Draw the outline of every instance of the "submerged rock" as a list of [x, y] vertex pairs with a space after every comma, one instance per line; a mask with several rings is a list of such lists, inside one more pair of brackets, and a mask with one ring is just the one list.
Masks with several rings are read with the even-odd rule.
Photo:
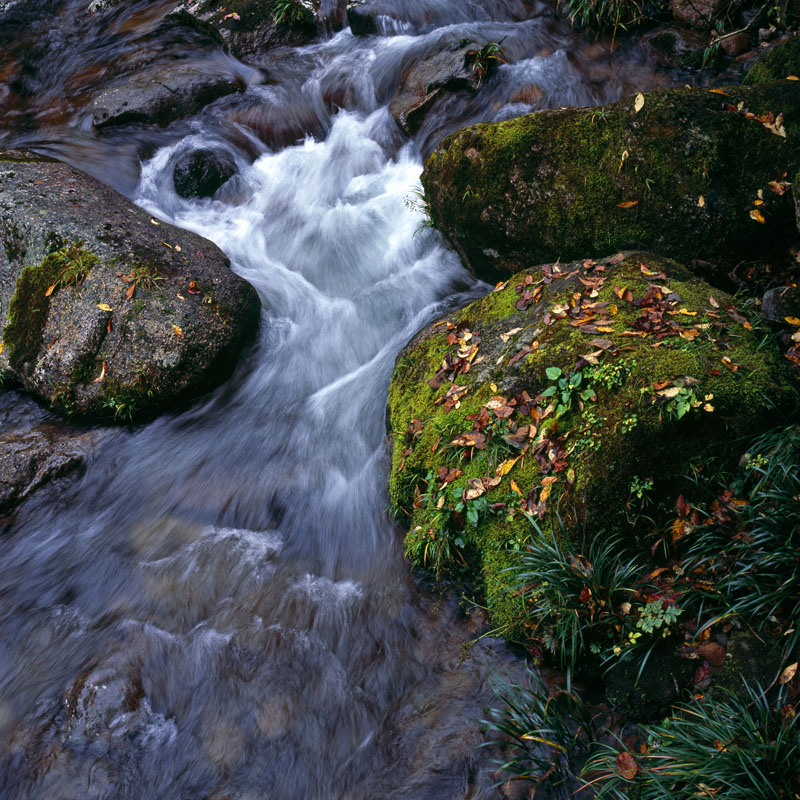
[[500, 123], [476, 125], [453, 134], [430, 156], [422, 176], [432, 222], [446, 235], [475, 275], [494, 282], [534, 263], [604, 255], [620, 248], [647, 248], [691, 263], [695, 258], [730, 267], [753, 254], [766, 258], [773, 248], [782, 248], [796, 236], [790, 193], [776, 194], [768, 186], [786, 172], [794, 175], [800, 162], [800, 93], [793, 81], [748, 88], [661, 90], [601, 107], [540, 112]]
[[0, 371], [12, 373], [28, 391], [64, 414], [127, 420], [150, 416], [192, 398], [220, 383], [230, 372], [241, 349], [257, 329], [260, 304], [254, 288], [230, 271], [228, 261], [215, 245], [195, 235], [157, 221], [110, 188], [68, 166], [23, 153], [0, 150], [0, 323], [3, 327]]
[[204, 148], [191, 151], [183, 156], [177, 161], [173, 170], [173, 180], [177, 193], [184, 198], [199, 197], [211, 197], [227, 181], [235, 174], [236, 166], [232, 158], [227, 154]]
[[603, 528], [606, 535], [632, 536], [628, 515], [632, 484], [649, 480], [654, 497], [674, 498], [685, 489], [691, 463], [731, 457], [730, 441], [772, 426], [777, 412], [797, 413], [798, 396], [779, 351], [737, 310], [730, 295], [712, 289], [676, 262], [647, 253], [634, 253], [593, 261], [536, 267], [516, 275], [499, 289], [421, 331], [398, 358], [389, 389], [389, 414], [393, 443], [389, 495], [394, 516], [407, 528], [406, 549], [412, 563], [446, 573], [468, 566], [468, 575], [484, 585], [490, 613], [505, 635], [524, 638], [527, 615], [522, 598], [509, 590], [512, 555], [541, 530], [577, 540]]

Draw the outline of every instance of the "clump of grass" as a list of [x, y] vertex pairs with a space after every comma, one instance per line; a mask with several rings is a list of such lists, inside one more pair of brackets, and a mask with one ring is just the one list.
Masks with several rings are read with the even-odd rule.
[[630, 625], [631, 602], [637, 594], [637, 584], [643, 570], [639, 558], [620, 559], [625, 549], [620, 537], [597, 534], [583, 555], [567, 544], [561, 544], [555, 535], [547, 537], [537, 527], [537, 534], [528, 548], [520, 553], [511, 591], [522, 594], [530, 610], [534, 635], [556, 656], [562, 667], [571, 671], [593, 644], [593, 651], [607, 650], [615, 644]]
[[128, 285], [128, 289], [125, 297], [130, 300], [134, 295], [136, 290], [139, 289], [149, 292], [154, 291], [165, 280], [156, 267], [148, 264], [135, 264], [127, 275], [119, 275]]
[[498, 64], [507, 62], [502, 46], [503, 38], [498, 42], [489, 42], [478, 49], [470, 49], [466, 54], [466, 64], [470, 66], [479, 88], [485, 79]]
[[45, 294], [49, 296], [59, 289], [80, 284], [85, 280], [92, 268], [98, 264], [100, 260], [97, 255], [85, 249], [83, 241], [77, 241], [67, 245], [63, 246], [47, 255], [43, 261], [41, 267], [46, 269], [53, 268], [57, 269], [57, 277], [54, 283], [49, 286]]
[[649, 742], [643, 752], [633, 754], [608, 744], [602, 745], [587, 763], [582, 775], [594, 789], [596, 798], [651, 800], [693, 800], [700, 797], [739, 800], [796, 798], [800, 792], [800, 719], [788, 699], [788, 690], [784, 686], [772, 701], [760, 688], [746, 687], [746, 697], [742, 699], [732, 696], [712, 696], [679, 708], [674, 716], [662, 724], [643, 728]]
[[563, 7], [571, 24], [580, 27], [599, 32], [623, 30], [639, 24], [654, 14], [661, 4], [652, 2], [648, 0], [563, 0]]
[[313, 12], [302, 0], [276, 0], [273, 11], [275, 20], [278, 24], [293, 28], [297, 28], [308, 27], [314, 24], [315, 20]]
[[483, 722], [485, 735], [496, 737], [486, 742], [485, 746], [498, 745], [509, 758], [498, 766], [502, 780], [522, 780], [541, 783], [548, 779], [559, 781], [571, 773], [574, 760], [588, 753], [597, 735], [593, 718], [580, 696], [572, 691], [557, 689], [549, 691], [535, 673], [527, 671], [527, 685], [500, 682], [492, 688], [503, 705], [486, 710], [487, 717]]

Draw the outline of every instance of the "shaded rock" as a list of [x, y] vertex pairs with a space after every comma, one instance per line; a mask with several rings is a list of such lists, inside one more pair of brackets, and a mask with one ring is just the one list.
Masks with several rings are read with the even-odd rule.
[[639, 40], [639, 45], [649, 60], [664, 69], [673, 69], [680, 68], [693, 69], [702, 62], [702, 54], [707, 44], [707, 38], [698, 32], [670, 27], [660, 27], [642, 34]]
[[202, 0], [198, 2], [186, 2], [183, 7], [196, 18], [213, 25], [233, 54], [240, 59], [258, 61], [258, 57], [277, 47], [298, 45], [309, 41], [317, 32], [315, 12], [319, 4], [310, 0], [298, 0], [295, 21], [282, 24], [276, 20], [274, 11], [275, 0]]
[[37, 419], [44, 413], [32, 402], [14, 394], [7, 397], [17, 406], [12, 414], [5, 413], [0, 408], [0, 421], [2, 428], [0, 435], [0, 516], [7, 514], [33, 493], [53, 480], [69, 475], [79, 475], [83, 470], [87, 458], [98, 444], [110, 434], [109, 428], [86, 431], [77, 430], [51, 419]]
[[95, 127], [99, 128], [134, 123], [166, 125], [173, 121], [196, 113], [218, 98], [244, 89], [243, 80], [234, 74], [225, 75], [205, 73], [202, 65], [182, 62], [167, 65], [159, 64], [142, 70], [136, 74], [119, 79], [116, 84], [99, 93], [87, 107]]
[[444, 91], [462, 91], [477, 92], [480, 82], [469, 61], [471, 55], [480, 48], [473, 42], [466, 44], [454, 42], [446, 45], [445, 49], [422, 61], [413, 64], [401, 75], [400, 88], [389, 103], [389, 111], [397, 122], [407, 133], [412, 134], [418, 129], [425, 115], [439, 95]]
[[719, 15], [727, 6], [725, 0], [670, 0], [669, 7], [675, 19], [685, 24], [700, 30], [709, 30]]
[[253, 288], [229, 270], [229, 262], [213, 243], [155, 220], [110, 188], [70, 167], [6, 150], [0, 155], [0, 318], [3, 326], [0, 370], [10, 372], [32, 393], [62, 413], [127, 420], [147, 416], [188, 400], [216, 385], [229, 374], [243, 345], [255, 334], [261, 305]]
[[[800, 94], [790, 81], [750, 88], [726, 87], [723, 94], [703, 89], [653, 91], [644, 96], [644, 105], [637, 113], [633, 97], [603, 107], [540, 112], [504, 122], [473, 126], [447, 137], [427, 161], [422, 177], [433, 224], [444, 233], [473, 273], [493, 283], [534, 262], [602, 256], [615, 249], [645, 247], [688, 262], [699, 259], [730, 267], [752, 254], [765, 259], [772, 248], [783, 249], [795, 236], [794, 213], [788, 193], [778, 197], [766, 187], [785, 170], [793, 174], [800, 162]], [[787, 138], [774, 134], [755, 116], [783, 113]], [[765, 195], [764, 205], [754, 205], [760, 189]]]
[[346, 10], [347, 21], [353, 35], [360, 36], [370, 35], [377, 32], [377, 27], [374, 13], [372, 13], [367, 5], [361, 0], [357, 0], [354, 2], [348, 2]]
[[726, 653], [725, 647], [721, 644], [715, 641], [703, 642], [698, 646], [697, 651], [701, 658], [705, 659], [712, 667], [720, 667], [723, 665]]
[[761, 316], [765, 319], [772, 322], [785, 323], [785, 317], [795, 317], [800, 318], [800, 287], [788, 287], [784, 286], [770, 289], [763, 295], [761, 307]]
[[732, 692], [742, 698], [748, 698], [745, 686], [754, 687], [758, 686], [767, 687], [771, 685], [780, 672], [784, 659], [782, 642], [772, 639], [760, 640], [756, 635], [748, 631], [742, 631], [732, 636], [722, 670], [714, 676], [714, 686]]
[[[743, 80], [744, 85], [754, 85], [786, 78], [787, 76], [792, 75], [800, 77], [800, 37], [795, 36], [774, 46], [765, 52], [747, 73]], [[795, 84], [795, 91], [800, 93], [800, 84]]]
[[750, 40], [748, 34], [743, 31], [731, 36], [727, 37], [722, 40], [720, 46], [727, 54], [733, 57], [737, 56], [750, 50]]
[[[688, 490], [689, 459], [734, 457], [725, 443], [770, 427], [778, 407], [794, 414], [799, 401], [785, 361], [772, 340], [762, 349], [763, 330], [748, 330], [729, 295], [713, 289], [717, 310], [709, 299], [712, 289], [674, 261], [640, 252], [594, 261], [536, 267], [516, 275], [496, 291], [420, 331], [398, 358], [389, 388], [389, 418], [394, 445], [388, 495], [395, 518], [407, 526], [406, 551], [412, 563], [446, 573], [467, 567], [469, 577], [482, 580], [493, 624], [513, 639], [526, 640], [528, 612], [509, 572], [516, 550], [537, 535], [531, 517], [544, 533], [575, 538], [575, 546], [586, 547], [585, 537], [603, 527], [605, 535], [636, 536], [624, 508], [635, 475], [652, 480], [654, 497], [675, 497]], [[699, 332], [714, 329], [710, 339]]]
[[177, 193], [185, 198], [196, 197], [211, 197], [228, 180], [234, 175], [236, 168], [234, 160], [227, 154], [208, 149], [198, 149], [185, 154], [176, 163], [173, 170], [173, 180]]

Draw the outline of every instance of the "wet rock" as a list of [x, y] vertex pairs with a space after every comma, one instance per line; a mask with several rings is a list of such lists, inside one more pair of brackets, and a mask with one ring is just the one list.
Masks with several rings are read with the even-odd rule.
[[204, 73], [202, 65], [180, 64], [156, 65], [129, 76], [123, 78], [94, 97], [88, 108], [94, 126], [100, 128], [135, 123], [166, 125], [173, 121], [196, 113], [219, 97], [243, 90], [244, 82], [235, 74], [222, 75]]
[[750, 40], [748, 34], [742, 31], [732, 36], [727, 37], [723, 39], [720, 45], [723, 50], [729, 55], [733, 57], [749, 51], [750, 47]]
[[[785, 78], [790, 75], [800, 77], [800, 38], [796, 35], [769, 48], [748, 72], [743, 80], [744, 85], [754, 85]], [[796, 87], [800, 85], [795, 83], [795, 91], [799, 91]]]
[[208, 149], [197, 149], [186, 154], [177, 161], [173, 170], [173, 180], [177, 193], [185, 198], [198, 197], [211, 197], [228, 180], [233, 176], [236, 170], [235, 161], [227, 154]]
[[0, 409], [0, 421], [2, 428], [0, 435], [0, 516], [8, 514], [29, 496], [52, 481], [70, 475], [77, 476], [82, 472], [88, 457], [98, 444], [110, 434], [109, 428], [86, 431], [72, 428], [54, 419], [35, 419], [43, 415], [34, 402], [15, 395], [6, 402], [15, 404], [14, 415], [3, 413], [4, 409]]
[[[712, 288], [676, 262], [641, 251], [604, 259], [534, 267], [516, 275], [494, 292], [423, 329], [398, 357], [389, 389], [389, 417], [394, 447], [388, 493], [395, 518], [407, 524], [406, 549], [412, 564], [446, 572], [467, 563], [469, 577], [482, 580], [493, 625], [522, 642], [528, 635], [528, 609], [513, 588], [514, 555], [537, 531], [522, 512], [489, 513], [495, 503], [523, 504], [544, 534], [571, 537], [585, 549], [586, 523], [632, 536], [624, 505], [634, 476], [648, 476], [655, 496], [675, 497], [688, 490], [689, 459], [729, 453], [732, 438], [752, 435], [773, 425], [777, 406], [792, 417], [799, 400], [785, 360], [773, 341], [762, 347], [763, 332], [746, 330], [743, 317], [719, 316], [708, 299]], [[574, 396], [560, 413], [549, 398], [556, 392], [570, 392], [555, 381], [579, 373]], [[667, 326], [644, 335], [653, 301]], [[704, 321], [723, 323], [713, 342], [697, 336]], [[735, 310], [731, 296], [714, 288], [713, 295], [721, 308]], [[484, 512], [466, 519], [471, 500], [484, 505]], [[679, 395], [688, 402], [683, 414], [672, 404]], [[742, 367], [725, 368], [723, 358]], [[438, 546], [446, 535], [447, 550]]]
[[0, 371], [11, 373], [28, 390], [52, 408], [66, 414], [123, 421], [150, 416], [188, 400], [218, 384], [229, 374], [243, 345], [255, 334], [261, 306], [252, 287], [230, 271], [228, 260], [211, 242], [153, 219], [110, 188], [68, 166], [20, 153], [0, 152], [0, 320], [3, 326]]
[[639, 45], [649, 60], [664, 69], [691, 68], [702, 61], [702, 53], [707, 45], [707, 38], [696, 31], [667, 27], [659, 27], [642, 35], [639, 41]]
[[418, 129], [424, 117], [435, 101], [444, 92], [462, 91], [477, 92], [481, 82], [478, 75], [473, 69], [471, 59], [481, 46], [475, 43], [452, 42], [447, 44], [443, 50], [422, 61], [412, 64], [401, 76], [399, 89], [389, 104], [389, 111], [398, 123], [407, 133], [412, 134]]
[[368, 6], [361, 0], [357, 0], [354, 2], [348, 2], [346, 11], [348, 24], [353, 35], [360, 36], [364, 36], [373, 34], [377, 32], [377, 27], [374, 14], [370, 12]]
[[761, 316], [768, 321], [780, 323], [785, 323], [785, 317], [800, 317], [800, 287], [784, 287], [771, 288], [763, 295], [761, 307]]
[[274, 0], [202, 0], [198, 2], [185, 2], [182, 7], [196, 18], [213, 25], [236, 58], [256, 61], [267, 52], [278, 47], [299, 45], [307, 42], [317, 34], [316, 13], [319, 3], [308, 0], [296, 0], [297, 10], [291, 22], [288, 18], [283, 24], [274, 17]]
[[[660, 90], [647, 93], [638, 112], [633, 97], [599, 108], [546, 111], [499, 123], [476, 125], [449, 136], [427, 161], [422, 178], [433, 224], [447, 236], [469, 269], [491, 283], [508, 276], [532, 263], [586, 257], [601, 257], [617, 249], [644, 247], [689, 262], [699, 259], [730, 268], [750, 254], [763, 259], [792, 242], [795, 212], [788, 193], [778, 197], [767, 188], [784, 170], [793, 175], [800, 164], [800, 93], [791, 81], [755, 87], [727, 87], [725, 96], [705, 89]], [[787, 139], [768, 129], [754, 117], [783, 111]], [[762, 206], [753, 205], [761, 189], [766, 199]], [[751, 116], [736, 111], [739, 101]]]

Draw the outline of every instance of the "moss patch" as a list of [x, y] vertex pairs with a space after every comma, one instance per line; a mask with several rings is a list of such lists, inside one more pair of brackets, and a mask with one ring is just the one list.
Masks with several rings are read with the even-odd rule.
[[775, 47], [765, 54], [748, 72], [743, 81], [744, 85], [754, 85], [782, 79], [792, 75], [800, 77], [800, 38], [794, 37]]
[[[786, 83], [751, 88], [733, 87], [722, 90], [663, 90], [647, 93], [643, 107], [636, 112], [634, 97], [600, 108], [540, 112], [500, 123], [476, 125], [449, 136], [428, 160], [422, 178], [435, 226], [446, 234], [473, 272], [494, 282], [534, 263], [605, 255], [620, 249], [650, 249], [687, 262], [698, 257], [716, 263], [738, 262], [750, 251], [765, 252], [790, 240], [793, 228], [790, 199], [772, 194], [766, 186], [786, 169], [791, 175], [800, 163], [800, 101], [796, 87]], [[773, 134], [754, 117], [783, 113], [787, 138]], [[759, 207], [765, 223], [756, 222], [749, 212]], [[759, 189], [764, 193], [764, 203], [757, 204]]]
[[507, 591], [509, 556], [536, 535], [536, 527], [579, 543], [588, 519], [593, 528], [636, 536], [634, 486], [637, 481], [652, 480], [655, 495], [675, 499], [691, 469], [731, 457], [730, 442], [774, 423], [777, 415], [797, 408], [796, 392], [778, 353], [752, 320], [735, 307], [733, 298], [708, 287], [674, 262], [641, 253], [559, 267], [552, 265], [521, 273], [498, 290], [418, 334], [398, 361], [389, 390], [389, 409], [394, 442], [389, 491], [394, 516], [409, 529], [405, 546], [413, 564], [443, 573], [465, 571], [481, 575], [492, 616], [508, 635], [524, 637], [523, 602]]

